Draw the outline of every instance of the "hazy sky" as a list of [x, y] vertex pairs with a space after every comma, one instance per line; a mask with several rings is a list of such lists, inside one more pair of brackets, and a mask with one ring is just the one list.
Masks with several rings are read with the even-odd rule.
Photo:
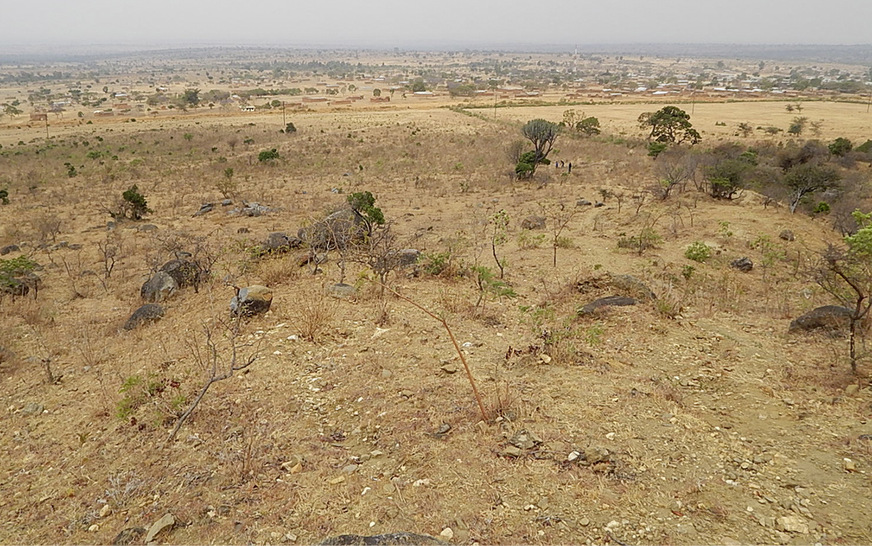
[[1, 0], [0, 50], [40, 44], [192, 45], [289, 45], [407, 47], [434, 45], [457, 47], [520, 44], [708, 43], [797, 44], [872, 44], [872, 0], [409, 0], [258, 0], [247, 2], [236, 0], [41, 0], [35, 4], [21, 0]]

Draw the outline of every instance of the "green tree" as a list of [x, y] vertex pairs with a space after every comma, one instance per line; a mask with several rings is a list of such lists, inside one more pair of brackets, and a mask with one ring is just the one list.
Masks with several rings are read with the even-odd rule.
[[792, 121], [789, 127], [787, 132], [792, 135], [798, 136], [802, 134], [808, 122], [808, 118], [803, 116], [796, 116]]
[[812, 193], [834, 187], [840, 178], [834, 169], [814, 164], [806, 163], [793, 166], [784, 177], [784, 183], [790, 190], [790, 212], [794, 213], [803, 198]]
[[672, 106], [667, 106], [653, 113], [647, 112], [640, 115], [638, 121], [641, 128], [650, 130], [648, 139], [658, 142], [673, 143], [679, 143], [688, 142], [693, 145], [698, 143], [701, 139], [700, 134], [692, 126], [689, 115], [678, 107]]
[[194, 88], [184, 90], [182, 97], [182, 103], [187, 106], [197, 106], [200, 101], [199, 94], [201, 90]]
[[521, 130], [522, 135], [531, 142], [535, 149], [522, 155], [516, 167], [516, 172], [520, 177], [527, 178], [532, 177], [535, 172], [537, 165], [543, 163], [547, 164], [547, 156], [553, 148], [554, 143], [559, 135], [559, 125], [542, 119], [534, 119], [525, 124]]
[[374, 97], [380, 97], [382, 93], [381, 89], [377, 88], [375, 88], [372, 93]]
[[589, 136], [597, 135], [601, 133], [600, 124], [598, 118], [591, 116], [582, 119], [576, 123], [575, 128], [584, 135]]
[[347, 201], [351, 208], [360, 214], [369, 222], [370, 226], [375, 225], [383, 225], [385, 221], [384, 215], [380, 208], [374, 206], [375, 198], [370, 191], [352, 193], [347, 196]]
[[829, 145], [828, 148], [831, 154], [841, 157], [845, 155], [852, 150], [853, 146], [852, 142], [848, 139], [843, 137], [839, 137]]
[[122, 201], [120, 210], [117, 216], [126, 217], [135, 220], [141, 219], [143, 215], [153, 212], [147, 205], [147, 200], [139, 191], [137, 185], [133, 185], [122, 193]]

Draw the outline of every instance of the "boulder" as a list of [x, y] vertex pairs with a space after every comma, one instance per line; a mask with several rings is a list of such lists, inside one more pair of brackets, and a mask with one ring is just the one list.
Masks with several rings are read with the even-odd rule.
[[253, 285], [239, 289], [237, 295], [233, 297], [230, 303], [230, 310], [233, 315], [239, 315], [248, 317], [267, 312], [270, 308], [273, 296], [271, 289], [260, 285]]
[[792, 333], [803, 331], [826, 330], [833, 332], [841, 330], [845, 330], [849, 327], [853, 314], [853, 310], [844, 306], [828, 305], [816, 308], [809, 312], [793, 320], [790, 324], [788, 331]]
[[579, 314], [585, 315], [593, 313], [599, 309], [604, 307], [619, 306], [631, 306], [637, 304], [637, 300], [629, 297], [621, 296], [610, 296], [598, 299], [584, 306], [579, 310]]
[[145, 304], [139, 308], [129, 317], [124, 326], [124, 330], [132, 330], [147, 323], [154, 322], [158, 320], [164, 316], [164, 310], [160, 305], [154, 304]]
[[178, 290], [178, 285], [173, 277], [168, 273], [164, 271], [159, 271], [142, 285], [140, 292], [142, 298], [146, 301], [154, 303], [164, 301], [172, 296]]
[[356, 289], [354, 286], [343, 283], [338, 283], [332, 285], [327, 288], [327, 292], [332, 296], [339, 299], [348, 299], [352, 297], [356, 294]]
[[194, 217], [200, 216], [212, 211], [214, 208], [214, 203], [203, 203], [197, 212], [193, 214], [193, 218]]
[[526, 218], [521, 222], [521, 228], [527, 230], [531, 230], [544, 229], [546, 226], [546, 218], [543, 216], [538, 216], [534, 215]]
[[369, 224], [361, 214], [351, 208], [347, 208], [333, 213], [326, 218], [311, 225], [300, 229], [297, 235], [300, 240], [311, 248], [318, 250], [330, 250], [336, 248], [342, 248], [361, 240], [369, 233]]
[[734, 268], [739, 270], [743, 272], [750, 272], [753, 268], [753, 263], [751, 259], [747, 257], [743, 257], [732, 261], [730, 265]]
[[576, 206], [591, 206], [593, 203], [583, 198], [582, 198], [578, 200], [577, 199]]
[[795, 240], [795, 236], [793, 232], [788, 229], [787, 229], [780, 231], [779, 238], [786, 241], [791, 241], [791, 242]]
[[285, 232], [274, 232], [269, 234], [266, 240], [260, 244], [261, 254], [274, 253], [282, 253], [287, 252], [292, 249], [300, 247], [302, 245], [302, 241], [298, 238], [293, 236], [289, 237]]
[[201, 266], [195, 262], [183, 259], [173, 259], [161, 266], [160, 271], [166, 273], [173, 278], [176, 283], [178, 288], [184, 288], [190, 286], [197, 288], [203, 276], [204, 272]]
[[13, 297], [25, 296], [33, 290], [34, 298], [36, 298], [41, 284], [41, 278], [33, 272], [25, 272], [4, 278], [3, 282], [0, 286], [0, 293], [6, 293]]
[[356, 535], [340, 535], [328, 538], [319, 543], [319, 546], [397, 546], [420, 545], [440, 545], [449, 544], [431, 536], [405, 532], [368, 536]]

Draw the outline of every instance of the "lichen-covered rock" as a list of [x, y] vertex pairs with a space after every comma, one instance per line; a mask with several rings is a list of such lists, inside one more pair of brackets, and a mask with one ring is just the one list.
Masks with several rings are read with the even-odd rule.
[[260, 314], [265, 313], [270, 309], [273, 296], [272, 290], [264, 286], [258, 285], [254, 285], [239, 289], [238, 294], [231, 299], [230, 308], [232, 314], [248, 317]]
[[793, 232], [789, 229], [785, 229], [780, 232], [779, 237], [780, 239], [791, 242], [795, 240], [795, 236]]
[[183, 259], [175, 259], [166, 263], [161, 267], [160, 271], [164, 272], [171, 276], [176, 283], [178, 288], [184, 288], [192, 285], [196, 290], [204, 274], [203, 268], [198, 263]]
[[137, 309], [128, 319], [124, 326], [124, 330], [132, 330], [147, 323], [154, 322], [160, 319], [164, 316], [164, 309], [159, 305], [151, 303], [153, 304], [146, 304]]
[[142, 298], [146, 301], [156, 303], [167, 300], [177, 291], [178, 285], [174, 278], [168, 273], [164, 271], [159, 271], [142, 285], [140, 292]]
[[730, 265], [734, 268], [739, 270], [743, 272], [750, 272], [753, 268], [753, 263], [751, 259], [747, 257], [743, 257], [732, 261]]
[[656, 295], [648, 286], [648, 285], [638, 278], [632, 275], [627, 274], [625, 275], [615, 275], [611, 276], [611, 282], [612, 286], [624, 294], [639, 299], [648, 299], [652, 300], [656, 299]]
[[330, 250], [336, 248], [344, 248], [351, 244], [362, 240], [369, 232], [370, 227], [365, 218], [355, 210], [348, 208], [336, 212], [310, 226], [302, 228], [298, 231], [298, 238], [309, 247], [316, 250]]
[[303, 243], [299, 238], [290, 236], [283, 232], [275, 232], [269, 234], [266, 240], [260, 244], [260, 254], [277, 253], [282, 253], [290, 251], [291, 249], [300, 247]]
[[816, 308], [809, 312], [793, 320], [790, 324], [788, 331], [792, 333], [803, 331], [826, 330], [833, 332], [845, 330], [849, 327], [853, 314], [853, 310], [843, 306], [829, 305]]
[[546, 226], [546, 218], [543, 216], [538, 216], [534, 215], [526, 218], [521, 222], [521, 228], [527, 230], [533, 230], [544, 229]]
[[579, 310], [579, 314], [589, 314], [593, 313], [599, 309], [604, 307], [619, 306], [631, 306], [637, 304], [637, 300], [629, 297], [621, 296], [610, 296], [598, 299], [584, 306]]

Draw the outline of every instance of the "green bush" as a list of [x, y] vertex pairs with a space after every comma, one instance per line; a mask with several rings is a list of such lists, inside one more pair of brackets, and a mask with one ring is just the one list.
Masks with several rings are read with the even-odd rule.
[[712, 251], [710, 247], [704, 243], [699, 241], [695, 241], [685, 250], [685, 257], [691, 260], [702, 263], [709, 259], [711, 256]]
[[832, 142], [828, 145], [828, 149], [832, 155], [838, 156], [840, 157], [845, 155], [851, 151], [853, 147], [852, 142], [848, 139], [843, 137], [839, 137]]
[[293, 122], [289, 123], [287, 123], [284, 131], [286, 134], [295, 133], [297, 130]]
[[655, 141], [654, 142], [650, 142], [647, 146], [649, 156], [654, 158], [658, 157], [660, 153], [664, 152], [668, 147], [668, 143]]
[[370, 191], [352, 193], [347, 196], [347, 201], [352, 209], [356, 211], [365, 217], [371, 225], [382, 225], [386, 222], [381, 209], [374, 206], [375, 198]]
[[139, 191], [137, 185], [133, 185], [127, 190], [122, 193], [122, 200], [121, 209], [118, 214], [118, 216], [137, 220], [141, 219], [143, 215], [153, 212], [147, 205], [147, 200]]
[[821, 200], [814, 208], [812, 212], [815, 214], [829, 214], [831, 209], [829, 204]]
[[3, 189], [1, 190], [0, 191], [0, 201], [3, 205], [7, 205], [10, 203], [8, 198], [9, 194], [7, 189]]
[[274, 160], [280, 158], [278, 151], [274, 148], [270, 150], [263, 150], [258, 154], [258, 158], [259, 162], [266, 162]]

